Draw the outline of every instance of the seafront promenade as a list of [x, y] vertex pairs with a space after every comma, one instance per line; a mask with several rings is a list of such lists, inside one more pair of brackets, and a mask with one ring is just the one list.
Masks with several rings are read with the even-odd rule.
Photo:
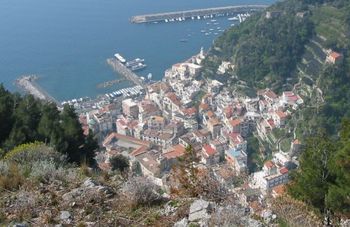
[[240, 5], [238, 6], [233, 6], [221, 7], [202, 9], [189, 10], [185, 11], [181, 11], [162, 13], [148, 14], [135, 16], [131, 18], [131, 23], [145, 23], [152, 22], [169, 21], [181, 18], [181, 21], [188, 18], [193, 19], [200, 19], [204, 17], [208, 17], [227, 16], [236, 14], [241, 13], [250, 13], [262, 10], [268, 7], [268, 5]]

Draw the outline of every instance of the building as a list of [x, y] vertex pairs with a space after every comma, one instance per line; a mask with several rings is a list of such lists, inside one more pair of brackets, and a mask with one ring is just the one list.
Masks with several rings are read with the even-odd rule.
[[265, 17], [266, 19], [270, 19], [279, 17], [281, 15], [281, 11], [267, 11]]
[[207, 127], [210, 132], [211, 132], [212, 136], [213, 139], [218, 138], [216, 137], [220, 136], [222, 125], [218, 119], [216, 118], [210, 118], [207, 123]]
[[272, 188], [281, 185], [288, 183], [289, 179], [289, 170], [285, 167], [279, 167], [272, 161], [267, 161], [264, 165], [263, 170], [255, 173], [254, 174], [253, 178], [254, 178], [252, 187], [253, 186], [260, 188], [264, 193], [271, 192]]
[[159, 116], [152, 116], [148, 119], [147, 124], [148, 129], [157, 130], [163, 130], [165, 126], [165, 119], [163, 117]]
[[214, 147], [209, 144], [207, 144], [203, 146], [202, 151], [202, 161], [204, 164], [211, 165], [216, 164], [220, 162], [220, 156], [223, 155], [219, 153]]
[[243, 173], [247, 171], [247, 154], [243, 151], [235, 148], [231, 148], [225, 152], [227, 162], [231, 164], [235, 170], [239, 173]]
[[127, 117], [131, 117], [135, 119], [139, 118], [138, 117], [139, 112], [139, 108], [137, 104], [131, 99], [126, 99], [122, 101], [122, 106], [123, 114]]
[[327, 62], [333, 64], [337, 64], [343, 61], [343, 55], [337, 52], [333, 51], [327, 56], [326, 61]]
[[284, 112], [280, 111], [277, 111], [272, 114], [272, 117], [274, 121], [274, 123], [277, 128], [281, 128], [285, 126], [288, 115]]

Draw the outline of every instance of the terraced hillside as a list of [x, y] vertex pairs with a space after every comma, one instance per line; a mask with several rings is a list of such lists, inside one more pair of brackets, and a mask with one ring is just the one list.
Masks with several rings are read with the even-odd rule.
[[[297, 131], [299, 134], [312, 133], [310, 129], [321, 126], [329, 132], [334, 133], [342, 118], [346, 116], [350, 117], [350, 106], [348, 102], [350, 95], [349, 89], [350, 85], [350, 60], [349, 56], [350, 42], [350, 2], [345, 0], [310, 0], [306, 1], [296, 0], [289, 0], [275, 4], [264, 12], [256, 15], [240, 25], [229, 30], [216, 40], [205, 63], [204, 76], [219, 78], [216, 74], [216, 70], [222, 61], [229, 61], [234, 65], [234, 69], [226, 74], [233, 89], [239, 84], [245, 83], [252, 88], [258, 89], [268, 87], [272, 88], [277, 93], [287, 89], [293, 89], [304, 97], [307, 108], [300, 113], [300, 118], [294, 121], [304, 120]], [[343, 56], [343, 60], [336, 64], [327, 63], [327, 58], [332, 52], [336, 52]]]

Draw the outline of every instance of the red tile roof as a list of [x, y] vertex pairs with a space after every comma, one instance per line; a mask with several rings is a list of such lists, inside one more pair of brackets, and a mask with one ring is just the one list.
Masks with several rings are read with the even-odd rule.
[[265, 96], [266, 96], [272, 99], [276, 99], [278, 97], [273, 91], [269, 90], [268, 90], [266, 91], [265, 92]]
[[184, 114], [188, 115], [192, 116], [190, 115], [195, 115], [197, 112], [196, 108], [193, 107], [191, 108], [184, 109], [182, 110]]
[[268, 161], [266, 161], [264, 165], [265, 166], [270, 169], [271, 168], [275, 166], [273, 162], [270, 160]]
[[289, 170], [285, 167], [284, 167], [280, 169], [280, 173], [283, 174], [285, 174], [289, 172]]
[[276, 111], [276, 115], [281, 119], [283, 119], [287, 117], [287, 114], [284, 112], [280, 111]]
[[233, 119], [235, 120], [231, 120], [230, 123], [232, 127], [236, 127], [240, 125], [241, 124], [241, 120], [239, 119]]
[[337, 59], [341, 57], [342, 55], [339, 53], [333, 51], [330, 55], [333, 59]]
[[199, 105], [199, 109], [202, 110], [208, 110], [209, 109], [209, 105], [205, 103], [202, 103]]
[[214, 155], [216, 153], [216, 149], [212, 147], [209, 145], [204, 145], [203, 148], [207, 155], [210, 156]]
[[164, 154], [164, 157], [168, 159], [170, 159], [180, 157], [185, 154], [185, 147], [179, 144], [174, 146], [173, 146], [171, 150], [170, 148], [170, 151]]
[[176, 95], [174, 92], [169, 92], [169, 94], [168, 92], [166, 96], [171, 100], [171, 103], [172, 101], [175, 105], [179, 106], [181, 105], [181, 101], [180, 100]]

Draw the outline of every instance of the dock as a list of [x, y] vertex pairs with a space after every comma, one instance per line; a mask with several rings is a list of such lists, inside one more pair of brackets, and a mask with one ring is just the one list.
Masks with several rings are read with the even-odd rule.
[[239, 5], [237, 6], [231, 6], [221, 7], [202, 9], [198, 9], [183, 11], [150, 14], [140, 15], [132, 17], [130, 21], [133, 23], [146, 23], [151, 22], [170, 21], [181, 18], [181, 20], [190, 18], [193, 19], [200, 19], [204, 17], [209, 18], [223, 16], [227, 16], [234, 15], [240, 13], [251, 13], [263, 10], [269, 6], [267, 5]]
[[106, 60], [108, 61], [107, 62], [113, 69], [115, 71], [124, 77], [128, 80], [132, 81], [133, 83], [142, 87], [144, 87], [144, 86], [143, 82], [139, 76], [138, 76], [123, 64], [115, 58], [110, 58]]
[[21, 76], [20, 78], [16, 80], [15, 84], [25, 92], [32, 95], [36, 98], [50, 102], [54, 103], [58, 106], [62, 105], [55, 99], [55, 98], [50, 95], [42, 88], [36, 82], [36, 81], [39, 77], [36, 75], [23, 75], [25, 76]]

